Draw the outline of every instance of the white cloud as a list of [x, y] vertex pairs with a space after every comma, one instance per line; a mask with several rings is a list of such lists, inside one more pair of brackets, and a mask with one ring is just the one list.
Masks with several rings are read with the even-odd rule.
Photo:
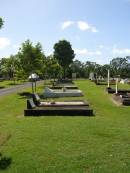
[[76, 24], [78, 28], [82, 31], [89, 31], [94, 33], [99, 32], [96, 27], [91, 25], [84, 21], [64, 21], [62, 24], [61, 29], [63, 30], [71, 26], [71, 25], [75, 25], [76, 27]]
[[98, 31], [95, 26], [93, 26], [84, 21], [79, 21], [77, 22], [78, 28], [82, 31], [83, 31], [87, 30], [95, 33], [98, 32]]
[[65, 21], [65, 23], [64, 21], [61, 27], [62, 29], [63, 30], [69, 27], [75, 23], [72, 21]]
[[88, 30], [90, 29], [90, 25], [87, 23], [83, 21], [78, 21], [77, 24], [79, 29], [83, 31]]
[[126, 48], [121, 48], [123, 49], [119, 48], [113, 48], [112, 53], [115, 55], [130, 55], [130, 49]]
[[75, 53], [79, 55], [86, 56], [98, 56], [102, 55], [102, 52], [98, 50], [94, 51], [90, 51], [86, 49], [75, 49]]
[[6, 47], [10, 45], [10, 40], [8, 38], [4, 37], [0, 37], [0, 49], [4, 49]]

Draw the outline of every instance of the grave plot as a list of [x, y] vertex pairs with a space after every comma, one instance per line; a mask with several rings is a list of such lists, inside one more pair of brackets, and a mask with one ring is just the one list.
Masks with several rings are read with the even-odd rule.
[[34, 99], [31, 99], [27, 100], [27, 108], [28, 109], [24, 110], [24, 116], [52, 116], [56, 115], [67, 116], [91, 116], [93, 115], [93, 111], [86, 102], [82, 101], [72, 101], [52, 102], [44, 102], [42, 105], [38, 106], [37, 107], [33, 100]]
[[114, 102], [115, 102], [120, 105], [130, 106], [130, 94], [122, 94], [124, 95], [118, 94], [113, 94], [112, 99], [113, 97]]
[[78, 89], [78, 87], [73, 85], [69, 86], [71, 85], [65, 85], [67, 86], [63, 85], [65, 86], [61, 85], [56, 85], [58, 86], [52, 86], [48, 88], [53, 89], [64, 89], [62, 88], [71, 89]]
[[69, 88], [69, 90], [65, 88], [64, 88], [61, 90], [53, 90], [47, 87], [46, 87], [43, 94], [44, 98], [49, 98], [64, 97], [78, 97], [83, 96], [83, 94], [81, 90], [70, 90]]
[[116, 88], [114, 89], [109, 86], [111, 85], [108, 85], [107, 89], [106, 87], [106, 91], [109, 93], [113, 93], [112, 94], [114, 93], [122, 95], [126, 94], [125, 95], [128, 93], [130, 93], [130, 90], [126, 89], [119, 89], [118, 85], [119, 81], [118, 77], [116, 80]]
[[[96, 85], [108, 85], [108, 84], [107, 80], [96, 80], [94, 81]], [[109, 79], [109, 84], [111, 85], [115, 85], [115, 80], [111, 79], [110, 81]]]
[[110, 77], [110, 70], [108, 70], [107, 78], [102, 78], [102, 79], [98, 77], [94, 80], [95, 84], [98, 85], [107, 85], [107, 87], [110, 87], [110, 85], [115, 85], [116, 84], [116, 80], [115, 79]]
[[67, 84], [72, 84], [70, 85], [74, 84], [74, 83], [72, 79], [60, 79], [56, 81], [56, 85]]
[[[78, 116], [82, 115], [83, 116], [91, 116], [93, 115], [93, 111], [89, 106], [88, 102], [83, 100], [76, 100], [58, 101], [41, 101], [41, 100], [37, 93], [33, 94], [33, 99], [31, 99], [27, 100], [27, 108], [28, 109], [24, 110], [24, 115], [27, 116], [31, 116], [50, 115], [63, 115], [70, 116], [68, 115], [74, 116], [78, 115]], [[75, 89], [68, 89], [65, 87], [62, 89], [53, 90], [47, 87], [46, 87], [44, 91], [43, 96], [44, 98], [69, 97], [78, 97], [83, 96], [83, 94], [81, 90]], [[65, 85], [64, 83], [63, 87]]]
[[114, 93], [112, 97], [115, 103], [117, 103], [119, 105], [130, 105], [130, 93], [129, 95], [130, 90], [120, 89], [118, 89], [118, 79], [117, 77], [116, 84], [116, 88], [115, 89], [111, 89], [109, 86], [108, 91], [108, 93]]
[[66, 79], [63, 79], [59, 80], [50, 82], [52, 83], [52, 86], [49, 86], [49, 88], [54, 90], [58, 90], [63, 89], [61, 90], [65, 89], [70, 90], [68, 89], [73, 90], [74, 89], [75, 90], [80, 89], [78, 87], [74, 85], [73, 81], [69, 79], [70, 80]]
[[[130, 90], [126, 89], [118, 89], [118, 93], [123, 94], [130, 93]], [[111, 94], [116, 93], [116, 89], [109, 87], [110, 88], [106, 88], [106, 91]]]
[[87, 101], [81, 100], [74, 100], [60, 101], [53, 101], [55, 100], [51, 101], [41, 101], [41, 100], [38, 94], [35, 93], [31, 96], [33, 97], [33, 101], [36, 106], [40, 107], [44, 106], [42, 107], [49, 106], [56, 106], [54, 107], [59, 106], [70, 106], [68, 105], [73, 106], [89, 106], [89, 103]]

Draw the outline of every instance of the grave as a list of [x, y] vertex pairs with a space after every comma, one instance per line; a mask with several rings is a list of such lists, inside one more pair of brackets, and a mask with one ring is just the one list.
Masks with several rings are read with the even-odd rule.
[[[44, 106], [36, 106], [34, 102], [33, 103], [33, 99], [29, 99], [28, 101], [27, 99], [27, 108], [28, 109], [24, 110], [24, 116], [53, 116], [57, 115], [62, 116], [92, 116], [93, 114], [93, 110], [87, 105], [83, 105], [86, 104], [82, 101], [81, 103], [81, 101], [77, 101], [78, 105], [77, 105], [75, 101], [75, 105], [74, 106], [74, 102], [70, 101], [70, 102], [63, 102], [59, 103], [57, 101], [57, 106], [55, 106], [54, 102], [53, 104], [51, 103], [51, 106], [49, 105], [50, 103], [46, 103], [46, 106], [42, 105]], [[65, 104], [66, 103], [68, 103], [66, 105], [65, 107]], [[64, 105], [62, 105], [63, 103]]]
[[106, 90], [108, 93], [113, 94], [113, 93], [120, 94], [125, 94], [130, 93], [130, 90], [124, 89], [118, 89], [118, 83], [119, 81], [117, 77], [116, 82], [116, 88], [114, 89], [110, 87], [107, 87]]
[[83, 92], [82, 94], [81, 90], [70, 90], [69, 88], [69, 90], [65, 88], [62, 89], [64, 90], [53, 90], [47, 87], [46, 87], [44, 91], [43, 95], [45, 98], [49, 98], [62, 97], [78, 97], [83, 96]]
[[108, 70], [107, 79], [105, 78], [101, 78], [103, 79], [98, 78], [94, 81], [96, 85], [107, 85], [107, 88], [110, 88], [110, 85], [115, 85], [116, 81], [115, 79], [111, 78], [110, 77], [110, 70]]
[[73, 79], [59, 79], [56, 81], [56, 85], [66, 84], [70, 84], [71, 85], [75, 83], [71, 80]]
[[43, 107], [48, 106], [55, 106], [53, 107], [62, 106], [89, 106], [88, 102], [83, 100], [76, 100], [62, 101], [53, 101], [55, 100], [51, 101], [41, 101], [41, 100], [38, 94], [35, 93], [31, 96], [33, 96], [33, 101], [35, 105], [40, 107], [45, 106]]
[[128, 94], [127, 90], [118, 90], [118, 77], [116, 80], [116, 85], [115, 94], [114, 92], [112, 99], [113, 97], [114, 102], [115, 102], [119, 105], [126, 105], [126, 106], [130, 105], [130, 94]]
[[113, 97], [112, 97], [115, 102], [120, 105], [130, 106], [130, 95], [126, 94], [121, 95], [123, 94], [113, 94]]
[[61, 85], [63, 86], [57, 85], [59, 86], [52, 86], [48, 88], [53, 89], [63, 89], [64, 86], [66, 89], [78, 89], [78, 87], [73, 85], [69, 86], [71, 85]]

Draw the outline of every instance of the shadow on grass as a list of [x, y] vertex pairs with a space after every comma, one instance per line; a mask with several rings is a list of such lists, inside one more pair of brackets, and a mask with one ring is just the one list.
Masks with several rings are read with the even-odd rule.
[[0, 86], [0, 89], [6, 88], [4, 86]]
[[20, 83], [14, 83], [12, 82], [7, 85], [11, 86], [20, 85]]
[[32, 93], [28, 92], [19, 92], [18, 95], [21, 96], [21, 99], [25, 99], [32, 98]]
[[11, 164], [12, 162], [12, 158], [10, 157], [3, 156], [0, 152], [0, 170], [4, 170], [8, 168]]
[[[95, 85], [109, 85], [106, 83], [98, 83]], [[114, 84], [109, 84], [112, 85], [116, 85]]]

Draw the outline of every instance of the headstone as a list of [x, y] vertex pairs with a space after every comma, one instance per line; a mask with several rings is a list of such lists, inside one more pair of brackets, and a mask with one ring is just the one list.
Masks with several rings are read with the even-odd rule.
[[129, 80], [127, 79], [121, 79], [120, 83], [123, 84], [125, 84], [129, 82]]
[[92, 80], [94, 80], [95, 79], [94, 74], [92, 71], [89, 75], [89, 79]]

